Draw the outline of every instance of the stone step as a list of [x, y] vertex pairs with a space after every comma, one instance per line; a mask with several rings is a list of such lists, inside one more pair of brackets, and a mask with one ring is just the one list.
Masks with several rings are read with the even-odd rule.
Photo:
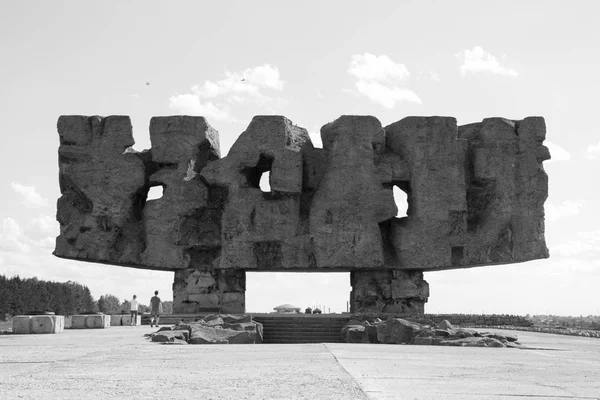
[[252, 319], [265, 325], [273, 324], [282, 325], [294, 325], [298, 324], [307, 325], [324, 325], [341, 326], [345, 325], [348, 321], [326, 321], [328, 320], [322, 321], [276, 321], [270, 320]]
[[[266, 314], [260, 315], [253, 315], [253, 320], [263, 325], [263, 343], [342, 343], [340, 332], [343, 326], [349, 321], [350, 317], [346, 315], [337, 315], [333, 314], [327, 315], [286, 315], [282, 316]], [[193, 321], [202, 318], [202, 315], [196, 314], [173, 314], [161, 316], [160, 321], [161, 325], [170, 325], [175, 324], [182, 320], [185, 321]], [[149, 324], [149, 318], [142, 318], [142, 324]]]
[[340, 330], [344, 325], [335, 326], [313, 325], [307, 325], [303, 324], [291, 325], [266, 324], [262, 324], [265, 329], [286, 329], [290, 330], [297, 329], [315, 329], [319, 330], [323, 329], [328, 330]]
[[263, 328], [263, 332], [268, 334], [273, 333], [279, 333], [283, 334], [286, 333], [293, 334], [291, 333], [313, 334], [334, 334], [339, 335], [341, 331], [340, 329], [328, 330], [330, 329], [292, 329], [270, 328]]
[[324, 338], [269, 338], [262, 341], [267, 344], [272, 343], [286, 344], [301, 343], [342, 343], [342, 339]]
[[341, 319], [333, 320], [326, 318], [314, 319], [310, 317], [306, 318], [254, 318], [263, 324], [263, 343], [338, 343], [342, 342], [340, 333], [341, 329], [346, 323], [346, 319]]
[[339, 337], [341, 336], [340, 332], [334, 331], [336, 332], [320, 331], [282, 331], [275, 330], [271, 331], [263, 331], [263, 336], [267, 336], [271, 337], [276, 336], [322, 336]]

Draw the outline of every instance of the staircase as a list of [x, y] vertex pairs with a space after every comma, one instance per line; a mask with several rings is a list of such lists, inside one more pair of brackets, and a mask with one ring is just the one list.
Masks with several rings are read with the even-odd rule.
[[263, 343], [333, 343], [342, 342], [340, 332], [341, 328], [349, 321], [350, 316], [341, 314], [293, 314], [289, 315], [283, 314], [252, 314], [253, 320], [263, 325]]

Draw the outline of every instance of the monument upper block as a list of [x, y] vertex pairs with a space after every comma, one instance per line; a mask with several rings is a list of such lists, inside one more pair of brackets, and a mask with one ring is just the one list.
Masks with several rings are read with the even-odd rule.
[[[543, 118], [531, 117], [518, 121], [490, 117], [479, 123], [460, 126], [451, 117], [409, 117], [383, 128], [374, 116], [343, 116], [321, 128], [323, 148], [314, 148], [307, 131], [281, 116], [256, 116], [225, 157], [221, 158], [218, 134], [203, 117], [177, 116], [152, 118], [150, 126], [151, 149], [139, 153], [129, 148], [134, 144], [129, 117], [63, 116], [58, 119], [60, 184], [57, 218], [61, 227], [54, 254], [65, 258], [160, 270], [242, 270], [273, 271], [400, 269], [426, 271], [518, 262], [549, 257], [544, 238], [544, 202], [547, 197], [548, 180], [541, 163], [551, 157], [543, 142], [546, 127]], [[407, 193], [408, 217], [396, 218], [397, 208], [392, 191], [395, 186]], [[226, 271], [210, 277], [221, 289], [236, 282]], [[150, 188], [161, 185], [164, 196], [154, 200], [146, 199]], [[270, 174], [270, 192], [264, 192], [259, 186], [261, 175]]]

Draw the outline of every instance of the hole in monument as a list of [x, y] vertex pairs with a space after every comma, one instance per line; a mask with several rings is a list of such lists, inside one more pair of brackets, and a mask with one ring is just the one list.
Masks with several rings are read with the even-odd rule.
[[[329, 272], [325, 273], [317, 272], [254, 272], [246, 271], [246, 313], [273, 313], [278, 312], [273, 308], [288, 304], [300, 309], [303, 314], [308, 306], [312, 309], [318, 308], [324, 313], [338, 313], [346, 312], [349, 307], [350, 294], [351, 290], [349, 272]], [[292, 309], [290, 312], [295, 313]]]
[[397, 204], [398, 211], [396, 217], [401, 218], [408, 217], [409, 213], [409, 196], [408, 198], [409, 186], [405, 185], [401, 186], [397, 184], [394, 184], [393, 189], [393, 195], [396, 206]]
[[149, 192], [148, 190], [147, 200], [154, 200], [162, 198], [162, 197], [164, 193], [164, 187], [161, 185], [157, 186], [150, 187]]
[[260, 179], [260, 181], [259, 186], [262, 191], [263, 192], [267, 193], [271, 192], [270, 181], [270, 172], [268, 171], [263, 173]]
[[[147, 129], [142, 129], [139, 131], [137, 133], [135, 127], [148, 127], [148, 122], [153, 115], [140, 115], [137, 117], [133, 116], [131, 117], [132, 127], [132, 135], [135, 143], [131, 147], [133, 151], [141, 152], [145, 150], [151, 148], [150, 136]], [[132, 101], [139, 101], [139, 96], [131, 96]]]
[[252, 187], [260, 189], [264, 192], [269, 192], [271, 191], [269, 182], [270, 178], [270, 172], [272, 168], [273, 158], [267, 155], [261, 154], [258, 162], [255, 167], [249, 167], [243, 168], [241, 172], [246, 178], [246, 187]]

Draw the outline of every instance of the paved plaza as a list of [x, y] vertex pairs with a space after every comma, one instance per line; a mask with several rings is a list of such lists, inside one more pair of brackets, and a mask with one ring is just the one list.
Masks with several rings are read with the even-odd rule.
[[352, 344], [172, 345], [162, 345], [150, 342], [142, 336], [156, 330], [146, 326], [89, 330], [68, 330], [54, 335], [0, 335], [0, 399], [56, 399], [167, 398], [188, 399], [353, 399], [474, 399], [600, 399], [600, 340], [596, 339], [514, 331], [522, 344], [538, 349], [532, 350], [392, 345]]

